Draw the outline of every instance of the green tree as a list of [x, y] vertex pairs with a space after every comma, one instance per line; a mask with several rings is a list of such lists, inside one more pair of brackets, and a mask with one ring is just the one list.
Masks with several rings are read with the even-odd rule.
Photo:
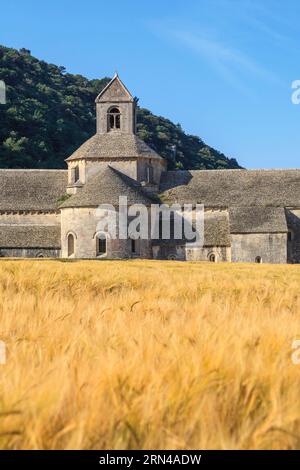
[[[64, 160], [87, 139], [95, 133], [95, 98], [108, 82], [109, 78], [89, 80], [81, 75], [74, 75], [67, 73], [64, 67], [46, 63], [33, 57], [28, 49], [17, 50], [0, 46], [0, 80], [4, 80], [6, 84], [7, 103], [0, 106], [0, 168], [65, 168]], [[208, 146], [198, 137], [185, 134], [181, 127], [162, 117], [156, 116], [146, 109], [138, 109], [137, 134], [167, 160], [169, 169], [231, 168], [240, 168], [235, 159], [229, 159], [223, 154]]]

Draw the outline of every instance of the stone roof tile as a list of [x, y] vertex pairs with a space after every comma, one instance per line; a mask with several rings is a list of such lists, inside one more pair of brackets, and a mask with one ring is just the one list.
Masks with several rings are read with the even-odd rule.
[[96, 134], [81, 145], [66, 161], [81, 159], [103, 159], [107, 160], [120, 159], [144, 157], [149, 158], [153, 158], [163, 160], [158, 154], [143, 141], [140, 138], [133, 134], [125, 134], [119, 131], [112, 131], [105, 134]]
[[90, 178], [82, 188], [78, 189], [77, 193], [73, 195], [60, 206], [61, 208], [80, 207], [96, 207], [102, 204], [111, 204], [117, 207], [119, 204], [119, 196], [127, 196], [127, 204], [139, 204], [150, 205], [153, 201], [148, 195], [144, 193], [142, 189], [138, 183], [110, 166], [104, 168], [99, 170], [94, 176]]
[[287, 232], [287, 222], [284, 208], [278, 207], [260, 207], [262, 206], [240, 207], [235, 207], [229, 208], [230, 228], [231, 233], [262, 233], [283, 232]]
[[67, 170], [10, 170], [0, 169], [0, 211], [13, 211], [34, 210], [47, 211], [56, 210], [58, 205], [58, 200], [66, 193], [67, 181]]
[[275, 207], [296, 206], [300, 206], [300, 169], [292, 169], [290, 170], [209, 170], [175, 171], [165, 172], [162, 177], [160, 190], [162, 194], [162, 198], [166, 201], [186, 203], [202, 203], [208, 207], [253, 206], [271, 206]]
[[52, 225], [12, 225], [2, 224], [4, 225], [0, 225], [0, 248], [53, 248], [59, 249], [61, 245], [61, 231], [60, 226]]

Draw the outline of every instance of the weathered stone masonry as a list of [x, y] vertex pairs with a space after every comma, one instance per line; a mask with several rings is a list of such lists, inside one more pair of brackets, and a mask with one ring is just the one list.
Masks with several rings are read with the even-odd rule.
[[[167, 171], [166, 161], [136, 135], [136, 101], [116, 74], [111, 81], [96, 99], [97, 132], [66, 160], [68, 170], [0, 170], [0, 256], [25, 257], [104, 258], [144, 258], [213, 261], [284, 263], [300, 263], [300, 170], [223, 170]], [[160, 201], [179, 204], [204, 204], [205, 210], [204, 229], [204, 247], [193, 248], [182, 240], [110, 240], [106, 233], [97, 233], [97, 209], [100, 204], [113, 204], [118, 210], [119, 196], [127, 196], [129, 204], [142, 204], [149, 209], [152, 203]]]

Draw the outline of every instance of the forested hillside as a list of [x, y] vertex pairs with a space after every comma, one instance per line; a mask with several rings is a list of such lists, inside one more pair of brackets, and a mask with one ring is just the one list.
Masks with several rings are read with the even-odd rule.
[[[0, 79], [6, 83], [7, 103], [0, 105], [0, 168], [65, 168], [64, 160], [87, 139], [95, 133], [95, 97], [107, 83], [109, 78], [90, 80], [82, 76], [67, 73], [64, 67], [53, 65], [34, 58], [27, 49], [17, 50], [0, 46]], [[181, 127], [162, 117], [155, 116], [149, 110], [138, 108], [138, 135], [169, 161], [169, 169], [179, 168], [190, 169], [240, 168], [237, 162], [205, 144], [199, 137], [185, 134]]]

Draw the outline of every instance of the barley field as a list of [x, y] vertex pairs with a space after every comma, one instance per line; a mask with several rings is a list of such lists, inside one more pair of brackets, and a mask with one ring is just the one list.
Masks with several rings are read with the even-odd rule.
[[0, 339], [6, 345], [6, 363], [0, 366], [0, 449], [300, 449], [300, 366], [292, 363], [292, 342], [300, 337], [300, 267], [286, 266], [139, 261], [89, 261], [67, 262], [48, 260], [0, 260]]

